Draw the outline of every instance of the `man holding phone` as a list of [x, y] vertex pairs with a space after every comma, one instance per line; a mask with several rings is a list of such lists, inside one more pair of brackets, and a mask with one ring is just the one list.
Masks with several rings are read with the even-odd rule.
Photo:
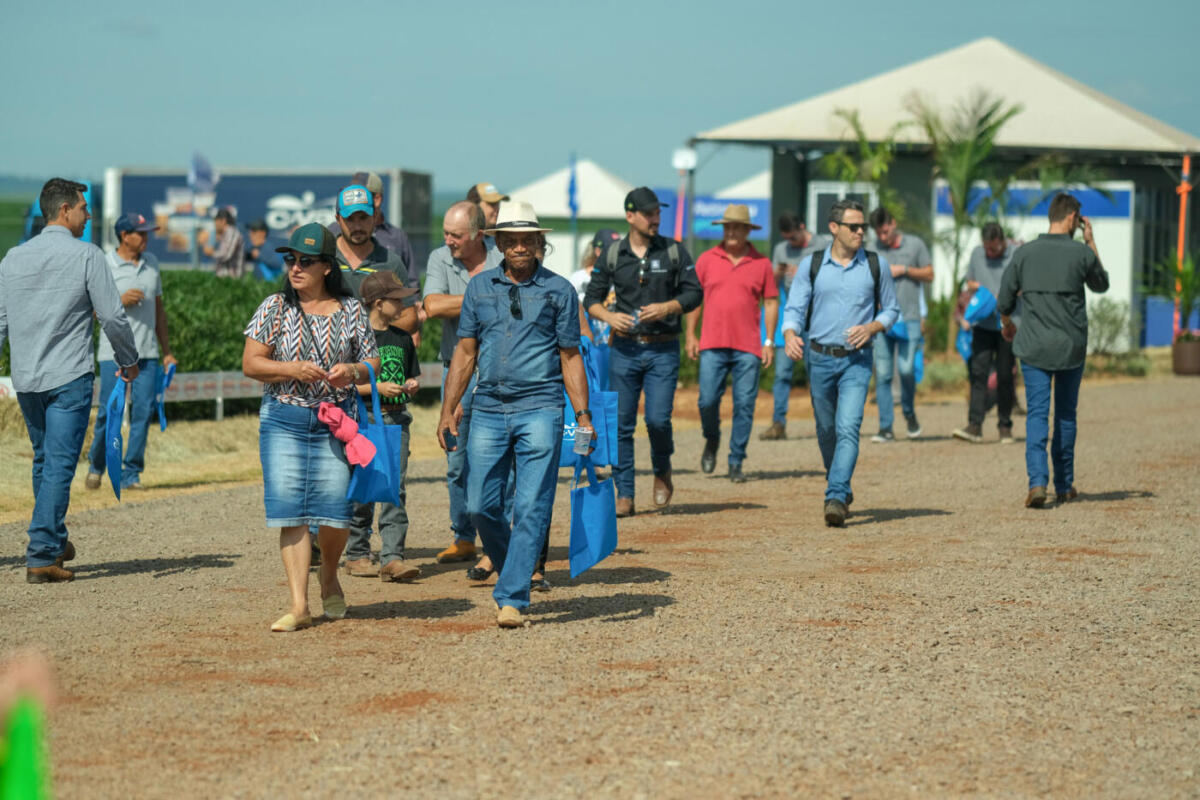
[[[1088, 327], [1085, 287], [1099, 294], [1109, 289], [1109, 277], [1100, 262], [1090, 220], [1082, 215], [1079, 199], [1061, 192], [1050, 201], [1048, 232], [1017, 249], [1003, 278], [997, 304], [1004, 338], [1013, 342], [1013, 353], [1020, 359], [1026, 390], [1026, 463], [1029, 487], [1024, 506], [1041, 509], [1046, 503], [1050, 475], [1046, 451], [1051, 393], [1053, 389], [1055, 411], [1052, 449], [1056, 501], [1061, 505], [1079, 496], [1074, 484], [1074, 453], [1078, 396], [1086, 356]], [[1022, 304], [1022, 322], [1019, 329], [1012, 318], [1019, 297]], [[1074, 240], [1075, 230], [1083, 230], [1083, 243]]]

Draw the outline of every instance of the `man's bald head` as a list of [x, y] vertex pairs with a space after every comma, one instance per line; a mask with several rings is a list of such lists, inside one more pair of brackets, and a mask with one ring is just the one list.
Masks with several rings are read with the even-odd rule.
[[444, 242], [451, 252], [452, 257], [462, 260], [473, 260], [486, 252], [482, 231], [486, 225], [484, 213], [478, 204], [468, 201], [462, 201], [452, 205], [445, 213], [443, 221]]

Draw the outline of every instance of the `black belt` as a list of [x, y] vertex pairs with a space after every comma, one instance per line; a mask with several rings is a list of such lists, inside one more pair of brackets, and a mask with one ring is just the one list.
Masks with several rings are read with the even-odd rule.
[[616, 336], [637, 342], [639, 344], [651, 344], [675, 341], [679, 335], [671, 333], [654, 335], [630, 335], [617, 331], [613, 329], [612, 333]]
[[829, 346], [814, 342], [809, 342], [807, 346], [816, 352], [833, 357], [840, 358], [848, 356], [859, 351], [858, 349], [849, 349], [838, 346]]

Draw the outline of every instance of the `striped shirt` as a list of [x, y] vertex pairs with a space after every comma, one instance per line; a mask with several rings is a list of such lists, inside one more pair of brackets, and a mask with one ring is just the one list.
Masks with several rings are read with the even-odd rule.
[[[267, 298], [258, 308], [244, 331], [245, 336], [272, 348], [272, 358], [277, 361], [312, 361], [328, 371], [336, 363], [353, 363], [379, 356], [376, 339], [362, 304], [354, 298], [340, 298], [341, 307], [331, 315], [323, 316], [302, 313], [299, 308], [286, 303], [281, 292]], [[312, 408], [323, 402], [342, 403], [356, 391], [353, 386], [335, 388], [324, 380], [310, 383], [291, 379], [266, 385], [265, 392], [272, 395], [281, 402]]]

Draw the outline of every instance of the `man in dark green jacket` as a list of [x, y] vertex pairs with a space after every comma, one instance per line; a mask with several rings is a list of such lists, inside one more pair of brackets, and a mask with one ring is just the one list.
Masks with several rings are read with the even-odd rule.
[[[1026, 388], [1026, 463], [1030, 489], [1025, 501], [1026, 507], [1041, 508], [1046, 504], [1049, 475], [1046, 450], [1052, 384], [1055, 404], [1054, 425], [1051, 453], [1057, 503], [1067, 502], [1077, 497], [1073, 470], [1077, 402], [1087, 348], [1088, 324], [1084, 286], [1099, 294], [1109, 289], [1109, 277], [1100, 262], [1090, 220], [1082, 215], [1079, 199], [1061, 192], [1052, 199], [1049, 208], [1049, 232], [1018, 248], [1004, 277], [998, 301], [1005, 338], [1014, 342], [1014, 353], [1020, 360]], [[1019, 295], [1022, 301], [1022, 324], [1019, 331], [1011, 318]], [[1074, 241], [1074, 232], [1082, 228], [1083, 243]]]

